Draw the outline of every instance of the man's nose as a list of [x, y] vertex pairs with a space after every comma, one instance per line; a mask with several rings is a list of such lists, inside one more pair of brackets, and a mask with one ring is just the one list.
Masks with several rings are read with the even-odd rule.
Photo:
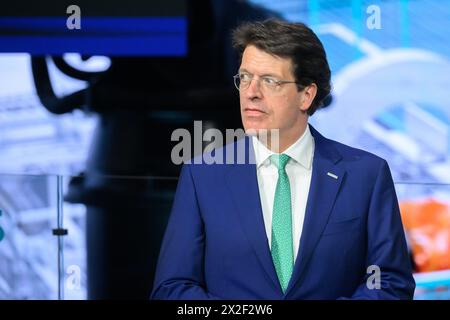
[[248, 88], [245, 90], [245, 94], [248, 99], [262, 98], [262, 93], [260, 85], [260, 81], [256, 79], [252, 79], [250, 83]]

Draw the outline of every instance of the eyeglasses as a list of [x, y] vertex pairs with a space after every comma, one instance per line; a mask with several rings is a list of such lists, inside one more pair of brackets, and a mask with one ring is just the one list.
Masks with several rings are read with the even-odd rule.
[[[257, 79], [260, 83], [263, 91], [269, 93], [275, 93], [279, 91], [281, 85], [290, 83], [294, 83], [301, 87], [296, 81], [279, 80], [275, 78], [267, 76], [264, 76]], [[240, 73], [233, 76], [235, 86], [239, 91], [248, 89], [252, 80], [253, 80], [254, 76], [250, 74], [246, 73]]]

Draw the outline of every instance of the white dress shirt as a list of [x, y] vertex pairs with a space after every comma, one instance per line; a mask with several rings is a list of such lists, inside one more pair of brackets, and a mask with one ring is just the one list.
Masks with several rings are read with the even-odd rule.
[[[286, 171], [289, 178], [291, 192], [292, 218], [292, 232], [293, 238], [294, 260], [296, 260], [303, 226], [312, 173], [312, 163], [314, 151], [314, 140], [307, 125], [306, 130], [298, 140], [282, 153], [287, 154], [291, 158], [286, 165]], [[275, 192], [278, 176], [278, 171], [275, 165], [271, 163], [269, 157], [275, 153], [266, 148], [264, 144], [259, 141], [257, 137], [253, 136], [252, 141], [255, 154], [255, 158], [257, 169], [257, 178], [261, 204], [265, 226], [269, 247], [271, 247], [272, 223], [272, 216]]]

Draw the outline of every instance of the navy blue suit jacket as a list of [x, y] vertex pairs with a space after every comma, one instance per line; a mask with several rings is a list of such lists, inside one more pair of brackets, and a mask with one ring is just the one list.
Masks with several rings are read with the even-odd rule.
[[[367, 299], [412, 299], [415, 286], [393, 181], [386, 161], [374, 155], [325, 138], [310, 126], [315, 142], [312, 177], [298, 255], [289, 285], [285, 293], [281, 289], [272, 260], [264, 225], [254, 161], [246, 164], [184, 164], [181, 172], [171, 214], [161, 248], [152, 295], [153, 299], [330, 299], [346, 298]], [[371, 264], [380, 267], [380, 289], [369, 289], [366, 282], [371, 273], [366, 270]], [[249, 155], [254, 157], [251, 141], [247, 136], [243, 141], [248, 145]], [[330, 177], [329, 172], [338, 177]]]

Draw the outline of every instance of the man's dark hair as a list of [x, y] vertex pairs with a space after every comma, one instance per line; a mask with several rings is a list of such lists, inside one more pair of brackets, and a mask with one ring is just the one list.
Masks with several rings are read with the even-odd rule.
[[330, 94], [331, 88], [330, 79], [331, 73], [327, 60], [325, 51], [321, 42], [314, 32], [303, 23], [291, 23], [274, 19], [255, 22], [246, 22], [237, 27], [233, 32], [233, 46], [238, 52], [241, 58], [244, 50], [247, 46], [252, 45], [270, 54], [284, 58], [290, 58], [293, 66], [293, 74], [298, 84], [298, 91], [313, 83], [317, 85], [317, 93], [307, 113], [311, 116], [317, 109], [321, 107], [325, 98]]

